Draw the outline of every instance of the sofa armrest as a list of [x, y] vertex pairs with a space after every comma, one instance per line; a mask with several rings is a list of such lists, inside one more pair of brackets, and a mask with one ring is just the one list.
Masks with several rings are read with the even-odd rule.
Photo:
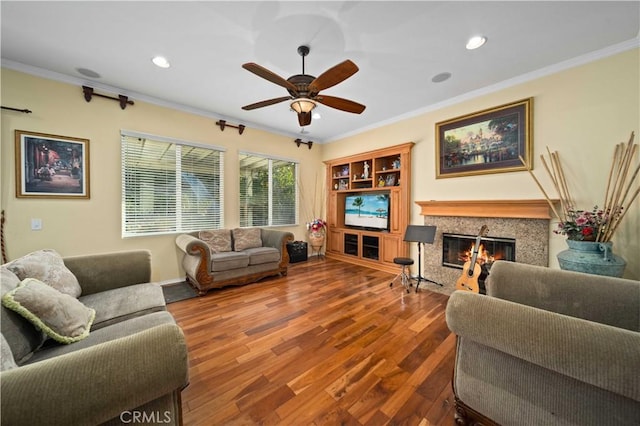
[[211, 251], [208, 245], [203, 241], [189, 234], [181, 234], [176, 237], [176, 245], [184, 254], [182, 265], [187, 275], [195, 278], [197, 282], [204, 283], [211, 282], [212, 279], [210, 275], [212, 266]]
[[82, 289], [82, 294], [86, 295], [126, 286], [151, 282], [151, 253], [147, 250], [131, 250], [118, 252], [65, 257], [64, 262], [67, 267], [77, 278]]
[[20, 425], [53, 424], [60, 425], [95, 425], [117, 417], [124, 411], [130, 410], [174, 391], [183, 389], [188, 383], [188, 361], [186, 344], [181, 330], [176, 324], [165, 324], [125, 337], [84, 349], [10, 370], [1, 373], [1, 408], [3, 424]]
[[281, 260], [284, 261], [286, 257], [285, 265], [289, 263], [289, 259], [288, 252], [286, 249], [286, 244], [289, 242], [294, 240], [294, 236], [291, 232], [269, 229], [261, 228], [261, 236], [262, 242], [264, 247], [271, 247], [275, 248], [279, 250], [281, 254]]
[[450, 297], [446, 310], [447, 325], [461, 340], [468, 339], [567, 376], [640, 402], [640, 382], [637, 378], [640, 368], [640, 334], [635, 332], [564, 315], [492, 297], [469, 292], [455, 291]]

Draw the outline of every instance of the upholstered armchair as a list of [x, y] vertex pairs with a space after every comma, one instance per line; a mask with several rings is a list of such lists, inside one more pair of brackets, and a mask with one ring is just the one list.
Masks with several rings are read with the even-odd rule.
[[448, 327], [457, 335], [457, 348], [453, 384], [456, 401], [456, 420], [458, 424], [543, 425], [640, 425], [640, 282], [630, 280], [571, 272], [498, 260], [492, 267], [487, 283], [487, 295], [458, 291], [451, 295], [446, 311]]

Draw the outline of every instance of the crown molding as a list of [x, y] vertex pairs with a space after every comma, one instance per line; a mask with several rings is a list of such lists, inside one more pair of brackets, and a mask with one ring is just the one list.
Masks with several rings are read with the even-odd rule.
[[569, 69], [606, 58], [635, 48], [640, 48], [640, 35], [635, 38], [595, 51], [555, 64], [488, 86], [433, 104], [427, 106], [410, 112], [381, 121], [373, 125], [357, 129], [351, 132], [336, 136], [325, 142], [332, 142], [378, 128], [451, 106], [512, 87], [521, 84]]

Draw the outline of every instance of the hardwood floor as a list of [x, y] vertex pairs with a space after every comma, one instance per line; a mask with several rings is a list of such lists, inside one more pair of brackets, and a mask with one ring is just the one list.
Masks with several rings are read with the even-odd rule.
[[190, 356], [190, 384], [182, 393], [184, 425], [453, 425], [454, 406], [451, 385], [456, 338], [446, 327], [445, 310], [448, 296], [426, 290], [430, 284], [422, 283], [420, 293], [407, 293], [397, 281], [391, 289], [388, 284], [394, 275], [333, 260], [313, 258], [306, 262], [292, 264], [287, 277], [267, 279], [255, 284], [210, 291], [206, 296], [169, 304], [168, 308], [185, 332]]

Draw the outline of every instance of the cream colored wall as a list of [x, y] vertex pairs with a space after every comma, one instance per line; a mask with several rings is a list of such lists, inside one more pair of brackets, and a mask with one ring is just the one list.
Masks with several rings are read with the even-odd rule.
[[[215, 119], [187, 113], [135, 100], [135, 104], [122, 111], [117, 102], [95, 97], [88, 103], [84, 100], [81, 87], [32, 76], [3, 68], [1, 77], [2, 105], [30, 109], [34, 113], [26, 114], [3, 110], [1, 136], [1, 191], [0, 204], [6, 215], [5, 232], [7, 254], [10, 260], [40, 248], [53, 248], [65, 256], [142, 248], [151, 250], [153, 263], [153, 280], [158, 281], [172, 281], [183, 276], [179, 254], [172, 235], [121, 239], [121, 199], [120, 130], [124, 129], [225, 147], [225, 227], [230, 228], [238, 226], [239, 203], [238, 152], [243, 150], [272, 155], [299, 161], [302, 186], [312, 192], [318, 177], [323, 181], [323, 166], [320, 159], [322, 146], [316, 144], [311, 151], [304, 146], [297, 148], [292, 138], [248, 128], [240, 136], [235, 128], [227, 128], [222, 133], [215, 123]], [[15, 198], [15, 166], [14, 133], [15, 129], [90, 139], [90, 200], [83, 200]], [[305, 233], [304, 222], [311, 220], [313, 205], [312, 197], [306, 194], [302, 199], [300, 218], [302, 225], [285, 229], [293, 232], [297, 239], [304, 239]], [[30, 229], [30, 218], [42, 218], [43, 229], [35, 232]]]
[[[325, 145], [323, 155], [325, 160], [409, 141], [417, 143], [412, 152], [412, 200], [537, 199], [544, 197], [527, 171], [444, 179], [435, 179], [435, 123], [445, 120], [529, 97], [534, 97], [533, 120], [534, 172], [551, 195], [552, 187], [540, 159], [546, 148], [559, 152], [572, 193], [578, 206], [588, 210], [595, 204], [602, 205], [615, 144], [627, 141], [632, 130], [636, 133], [636, 142], [640, 142], [640, 49], [626, 52], [468, 100]], [[614, 251], [628, 262], [624, 277], [640, 280], [640, 200], [636, 200], [614, 237]], [[566, 248], [565, 237], [550, 233], [550, 266], [558, 268], [556, 254]], [[423, 224], [418, 205], [411, 204], [411, 224]], [[638, 165], [640, 161], [636, 154], [633, 164]], [[456, 84], [454, 75], [450, 84]]]

